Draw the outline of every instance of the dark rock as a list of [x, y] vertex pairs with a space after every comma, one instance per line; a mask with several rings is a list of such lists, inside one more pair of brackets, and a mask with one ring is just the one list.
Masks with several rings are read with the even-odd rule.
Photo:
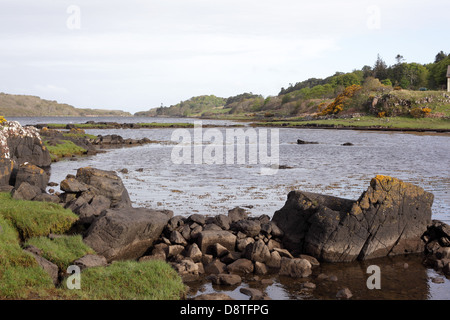
[[57, 265], [38, 255], [31, 251], [29, 251], [43, 270], [49, 275], [52, 280], [54, 285], [58, 285], [58, 276], [59, 270]]
[[[7, 124], [0, 133], [0, 140], [6, 139], [7, 143], [6, 146], [7, 148], [8, 158], [12, 160], [14, 164], [18, 166], [27, 162], [34, 165], [43, 168], [51, 166], [51, 159], [49, 151], [44, 145], [40, 137], [39, 132], [36, 128], [31, 126], [23, 127], [17, 122], [13, 121], [8, 121]], [[5, 147], [0, 145], [0, 155], [1, 159], [5, 153], [2, 147]]]
[[302, 284], [302, 287], [308, 289], [315, 289], [316, 287], [316, 285], [314, 283], [310, 282], [306, 282]]
[[161, 234], [165, 226], [170, 219], [166, 211], [160, 211], [141, 208], [125, 208], [123, 209], [111, 209], [107, 210], [98, 218], [94, 222], [87, 231], [84, 242], [92, 248], [99, 254], [105, 257], [109, 262], [114, 260], [135, 259], [141, 257]]
[[105, 257], [97, 255], [92, 254], [88, 254], [74, 261], [73, 264], [79, 266], [81, 270], [88, 268], [105, 266], [107, 265], [107, 261]]
[[236, 236], [231, 233], [231, 232], [223, 230], [217, 231], [210, 230], [208, 231], [202, 231], [199, 235], [197, 240], [201, 251], [208, 254], [210, 246], [211, 246], [217, 243], [221, 244], [223, 246], [230, 251], [234, 251], [236, 242]]
[[256, 262], [256, 261], [264, 263], [270, 260], [271, 255], [269, 250], [262, 240], [258, 240], [257, 242], [251, 243], [246, 247], [244, 256], [248, 259]]
[[341, 299], [349, 299], [353, 296], [351, 292], [348, 288], [344, 288], [340, 290], [339, 290], [337, 294], [336, 293], [336, 298]]
[[249, 244], [254, 243], [255, 241], [254, 239], [250, 237], [245, 237], [247, 238], [239, 239], [238, 238], [236, 245], [236, 249], [239, 251], [244, 252], [246, 248]]
[[10, 159], [4, 158], [0, 158], [0, 186], [7, 186], [9, 185], [14, 166], [14, 162]]
[[110, 199], [112, 208], [131, 208], [131, 203], [129, 195], [122, 182], [115, 172], [111, 171], [106, 171], [93, 168], [87, 167], [78, 169], [76, 179], [81, 182], [90, 186], [94, 187], [97, 195], [101, 195], [106, 197], [106, 198]]
[[184, 225], [184, 218], [181, 216], [173, 216], [169, 221], [166, 228], [170, 232], [175, 230], [179, 227], [183, 225]]
[[214, 257], [221, 258], [229, 253], [229, 250], [223, 246], [219, 243], [216, 243], [210, 247], [211, 253], [212, 253]]
[[173, 232], [172, 230], [170, 237], [170, 241], [175, 244], [179, 244], [185, 246], [187, 245], [187, 243], [183, 236], [178, 231], [174, 230]]
[[290, 252], [288, 250], [279, 248], [274, 248], [273, 251], [275, 251], [279, 253], [280, 255], [280, 257], [284, 257], [292, 259], [294, 258]]
[[30, 184], [26, 182], [23, 182], [18, 188], [14, 189], [12, 194], [12, 198], [16, 200], [33, 200], [34, 198], [42, 193], [41, 189], [38, 187]]
[[256, 261], [254, 265], [254, 273], [258, 275], [266, 275], [268, 272], [267, 266], [264, 263]]
[[88, 190], [88, 186], [85, 184], [72, 177], [69, 177], [62, 181], [61, 180], [60, 186], [61, 190], [67, 192], [72, 193], [76, 193], [86, 191]]
[[297, 140], [297, 144], [318, 144], [318, 142], [312, 142], [306, 141], [299, 139]]
[[167, 248], [167, 258], [171, 258], [175, 257], [185, 250], [185, 247], [181, 245], [169, 245]]
[[307, 277], [312, 274], [311, 267], [312, 267], [308, 260], [304, 259], [294, 258], [296, 259], [290, 259], [282, 256], [281, 261], [281, 268], [279, 272], [280, 276], [281, 275], [289, 276], [295, 278], [302, 278]]
[[223, 263], [228, 264], [230, 264], [239, 259], [242, 258], [242, 253], [240, 252], [232, 251], [234, 252], [229, 252], [220, 259]]
[[231, 219], [227, 216], [222, 214], [218, 214], [220, 215], [215, 216], [215, 223], [224, 230], [229, 230], [230, 226]]
[[34, 201], [47, 202], [55, 203], [59, 203], [60, 202], [60, 198], [58, 196], [44, 193], [42, 193], [33, 198]]
[[219, 231], [224, 230], [216, 224], [214, 223], [208, 223], [203, 226], [203, 230], [208, 231]]
[[31, 185], [39, 187], [42, 192], [45, 192], [49, 179], [48, 174], [42, 169], [36, 166], [29, 163], [27, 163], [20, 166], [17, 173], [15, 183], [15, 187], [18, 188], [24, 181]]
[[247, 219], [248, 215], [248, 213], [245, 209], [237, 207], [228, 211], [228, 216], [230, 219], [230, 221], [231, 223], [236, 222], [243, 219]]
[[255, 220], [251, 220], [245, 219], [247, 220], [240, 220], [232, 224], [232, 229], [235, 230], [239, 231], [245, 234], [250, 237], [254, 237], [258, 235], [259, 234], [261, 230], [261, 226], [259, 221]]
[[198, 214], [194, 214], [190, 216], [189, 216], [188, 220], [196, 223], [200, 225], [204, 225], [206, 221], [206, 217], [203, 215]]
[[186, 257], [190, 258], [195, 262], [200, 262], [202, 258], [202, 253], [197, 244], [196, 243], [192, 243], [194, 244], [190, 245], [189, 249], [187, 250]]
[[270, 254], [270, 258], [266, 263], [267, 266], [273, 269], [280, 269], [281, 267], [281, 262], [282, 258], [278, 252], [276, 251], [272, 251]]
[[434, 196], [421, 188], [394, 178], [383, 176], [378, 176], [371, 181], [368, 191], [363, 193], [359, 199], [355, 201], [317, 194], [295, 191], [290, 192], [285, 206], [274, 214], [273, 220], [284, 232], [283, 243], [285, 247], [295, 254], [305, 253], [323, 261], [331, 262], [361, 260], [397, 254], [423, 252], [423, 244], [421, 237], [426, 230], [431, 221], [431, 207]]
[[212, 262], [205, 266], [204, 271], [208, 274], [220, 274], [225, 273], [226, 269], [226, 265], [219, 260], [218, 259], [214, 259]]
[[260, 290], [252, 288], [244, 287], [242, 288], [240, 288], [240, 292], [246, 295], [250, 296], [250, 300], [262, 300], [263, 298], [263, 294]]
[[211, 280], [213, 284], [219, 285], [223, 285], [234, 286], [239, 284], [242, 282], [242, 278], [238, 275], [232, 274], [219, 274], [211, 276]]
[[228, 272], [232, 273], [243, 274], [253, 273], [254, 269], [254, 265], [253, 264], [250, 260], [242, 258], [243, 259], [239, 259], [232, 263], [227, 266], [227, 268]]
[[343, 143], [342, 146], [353, 146], [353, 144], [349, 142], [345, 142], [347, 143]]

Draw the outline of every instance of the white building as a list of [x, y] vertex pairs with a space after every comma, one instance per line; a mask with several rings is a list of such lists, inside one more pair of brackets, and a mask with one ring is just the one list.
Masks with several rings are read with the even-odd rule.
[[449, 64], [447, 71], [447, 91], [450, 92], [450, 66]]

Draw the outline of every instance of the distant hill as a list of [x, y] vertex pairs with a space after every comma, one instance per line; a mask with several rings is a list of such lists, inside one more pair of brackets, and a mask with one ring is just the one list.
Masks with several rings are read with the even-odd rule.
[[0, 93], [0, 115], [7, 117], [34, 116], [77, 116], [81, 117], [86, 116], [133, 116], [128, 112], [118, 110], [84, 109], [76, 108], [70, 105], [58, 103], [57, 101], [46, 100], [36, 96], [26, 95], [17, 95], [2, 93]]
[[168, 107], [162, 107], [151, 109], [147, 111], [138, 112], [133, 115], [138, 116], [145, 116], [149, 117], [158, 116], [186, 117], [197, 117], [201, 116], [206, 112], [210, 113], [211, 112], [213, 113], [222, 109], [225, 104], [227, 99], [214, 96], [215, 95], [205, 95], [201, 96], [193, 97], [190, 99]]

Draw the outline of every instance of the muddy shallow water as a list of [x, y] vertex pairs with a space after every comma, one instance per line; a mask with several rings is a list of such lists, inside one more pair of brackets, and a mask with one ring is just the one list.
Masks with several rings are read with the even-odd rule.
[[[434, 194], [433, 218], [450, 223], [450, 134], [417, 134], [394, 132], [375, 132], [361, 131], [279, 128], [279, 164], [285, 167], [273, 175], [262, 175], [258, 164], [195, 164], [174, 164], [171, 157], [174, 144], [170, 142], [173, 129], [152, 129], [86, 130], [93, 135], [118, 134], [125, 138], [147, 138], [165, 142], [130, 148], [114, 149], [96, 156], [52, 163], [51, 180], [58, 183], [68, 174], [75, 174], [78, 168], [88, 166], [117, 171], [127, 167], [128, 174], [119, 173], [135, 206], [172, 210], [175, 215], [187, 215], [198, 213], [210, 215], [223, 214], [235, 206], [246, 206], [251, 214], [255, 216], [266, 214], [272, 217], [274, 212], [282, 207], [290, 190], [300, 190], [322, 193], [356, 200], [367, 188], [371, 178], [378, 174], [389, 175], [420, 186]], [[263, 287], [258, 279], [246, 278], [244, 283], [236, 287], [213, 286], [209, 281], [189, 283], [191, 296], [218, 291], [226, 293], [236, 299], [249, 299], [238, 290], [246, 286], [262, 289], [271, 299], [335, 299], [338, 290], [348, 286], [356, 299], [450, 299], [450, 280], [422, 265], [422, 256], [410, 256], [379, 259], [362, 262], [331, 264], [324, 264], [314, 269], [311, 278], [295, 280], [278, 276], [273, 278], [273, 284]], [[381, 290], [369, 290], [365, 284], [370, 275], [366, 273], [367, 265], [379, 265], [381, 269]], [[319, 280], [315, 277], [320, 273], [337, 276], [338, 281]], [[315, 289], [302, 289], [302, 282], [307, 280], [317, 285]], [[317, 142], [319, 144], [297, 145], [297, 139]], [[434, 277], [442, 277], [445, 283], [432, 283]], [[350, 141], [354, 146], [341, 146]], [[183, 121], [171, 121], [164, 118], [164, 122], [187, 122]], [[225, 136], [225, 129], [221, 127], [221, 132]], [[207, 141], [202, 147], [212, 144]]]

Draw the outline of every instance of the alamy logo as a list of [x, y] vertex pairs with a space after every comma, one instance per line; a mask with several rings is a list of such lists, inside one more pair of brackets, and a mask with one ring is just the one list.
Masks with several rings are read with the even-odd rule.
[[171, 140], [178, 143], [172, 150], [171, 159], [174, 164], [205, 164], [209, 165], [232, 164], [261, 164], [260, 174], [264, 175], [273, 175], [277, 173], [279, 165], [279, 129], [267, 129], [241, 128], [225, 129], [225, 137], [222, 131], [216, 128], [211, 128], [203, 130], [201, 121], [194, 121], [194, 127], [193, 134], [187, 129], [177, 129], [172, 133]]

